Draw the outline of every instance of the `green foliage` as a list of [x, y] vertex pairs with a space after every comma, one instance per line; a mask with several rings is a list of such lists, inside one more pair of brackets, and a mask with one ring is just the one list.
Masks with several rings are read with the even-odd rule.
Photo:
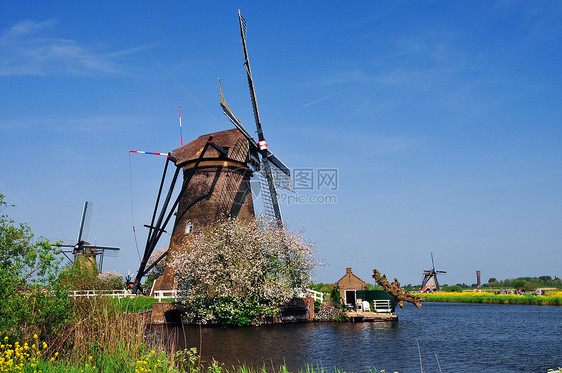
[[56, 256], [60, 251], [47, 240], [43, 239], [36, 241], [30, 227], [24, 223], [17, 224], [3, 212], [9, 207], [4, 200], [4, 196], [0, 193], [0, 250], [0, 333], [9, 334], [17, 338], [27, 338], [35, 333], [40, 334], [56, 333], [65, 323], [69, 316], [67, 294], [61, 287], [57, 280], [61, 260]]
[[553, 277], [546, 275], [536, 277], [521, 277], [513, 279], [507, 279], [499, 282], [496, 278], [490, 278], [488, 281], [488, 286], [496, 288], [501, 288], [524, 289], [529, 292], [538, 288], [555, 288], [562, 289], [562, 279], [557, 277], [551, 278]]
[[445, 285], [442, 288], [441, 286], [441, 290], [448, 292], [455, 292], [462, 293], [463, 291], [463, 290], [462, 286], [458, 285], [449, 286]]
[[380, 286], [376, 284], [366, 283], [365, 286], [365, 290], [369, 291], [370, 290], [378, 290], [382, 288]]
[[334, 286], [330, 292], [330, 299], [332, 303], [335, 308], [340, 309], [343, 307], [341, 299], [340, 291], [339, 286]]
[[95, 259], [95, 256], [88, 254], [80, 254], [76, 256], [74, 264], [64, 269], [60, 275], [60, 283], [66, 288], [70, 290], [96, 290], [101, 289], [101, 284]]
[[419, 290], [421, 287], [421, 285], [416, 285], [408, 284], [402, 288], [406, 291], [410, 291], [410, 292], [415, 290]]

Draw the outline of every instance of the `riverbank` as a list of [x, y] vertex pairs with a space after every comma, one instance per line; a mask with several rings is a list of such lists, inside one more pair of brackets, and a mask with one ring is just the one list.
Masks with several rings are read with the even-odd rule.
[[[143, 372], [160, 373], [174, 373], [178, 372], [201, 373], [264, 373], [268, 372], [291, 373], [322, 373], [326, 371], [323, 367], [308, 365], [303, 369], [291, 371], [284, 363], [275, 368], [272, 362], [272, 366], [250, 367], [245, 365], [233, 366], [229, 368], [213, 359], [207, 362], [203, 361], [195, 348], [188, 349], [171, 353], [164, 351], [146, 350], [141, 356], [113, 351], [106, 351], [97, 355], [91, 355], [85, 356], [81, 359], [70, 359], [62, 357], [58, 352], [50, 352], [47, 344], [40, 341], [36, 334], [34, 339], [28, 342], [17, 342], [10, 343], [8, 336], [4, 337], [0, 346], [0, 372], [9, 372], [73, 373], [106, 372], [139, 373]], [[383, 373], [386, 371], [373, 368], [370, 373]], [[335, 368], [336, 372], [344, 373], [346, 372]]]
[[545, 305], [562, 306], [562, 291], [550, 292], [545, 295], [528, 295], [506, 294], [496, 294], [492, 291], [483, 292], [483, 291], [465, 291], [461, 293], [455, 292], [439, 292], [424, 294], [425, 300], [427, 302], [445, 302], [468, 303], [508, 304], [533, 305]]

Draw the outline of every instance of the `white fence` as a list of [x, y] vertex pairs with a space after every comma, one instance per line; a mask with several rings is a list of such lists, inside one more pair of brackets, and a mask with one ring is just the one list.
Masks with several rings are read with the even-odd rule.
[[[81, 297], [87, 297], [87, 298], [99, 296], [105, 296], [116, 297], [120, 299], [127, 297], [135, 297], [137, 294], [132, 294], [130, 290], [76, 290], [69, 292], [69, 296], [74, 298]], [[178, 300], [178, 290], [158, 290], [156, 291], [152, 291], [153, 297], [157, 299], [160, 303], [164, 299], [171, 299]], [[323, 293], [307, 288], [306, 293], [302, 292], [296, 296], [302, 298], [309, 296], [311, 297], [316, 301], [323, 302]]]
[[308, 296], [309, 296], [315, 300], [315, 301], [319, 301], [322, 302], [323, 300], [323, 293], [321, 292], [316, 291], [312, 289], [306, 289], [306, 292], [299, 292], [295, 293], [295, 297], [300, 298], [304, 298]]
[[163, 299], [172, 299], [177, 300], [178, 298], [178, 290], [156, 290], [158, 291], [153, 291], [153, 297], [157, 299], [160, 303]]
[[373, 311], [377, 313], [392, 313], [391, 305], [390, 300], [375, 300], [373, 301], [374, 305], [374, 309]]
[[[171, 299], [178, 300], [178, 290], [157, 290], [152, 292], [154, 298], [156, 298], [160, 303], [164, 299]], [[323, 293], [311, 289], [307, 289], [307, 293], [301, 293], [297, 294], [297, 297], [303, 298], [307, 296], [307, 295], [311, 297], [315, 300], [322, 302], [323, 300]]]
[[68, 293], [70, 297], [87, 297], [87, 298], [99, 296], [105, 296], [116, 297], [119, 299], [126, 297], [133, 297], [137, 295], [132, 294], [130, 290], [75, 290]]
[[321, 292], [310, 289], [307, 289], [308, 294], [316, 301], [318, 301], [322, 302], [323, 300], [323, 293]]

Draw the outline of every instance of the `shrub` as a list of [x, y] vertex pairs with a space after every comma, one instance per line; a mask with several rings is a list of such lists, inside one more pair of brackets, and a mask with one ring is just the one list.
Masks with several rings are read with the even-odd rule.
[[35, 334], [42, 335], [56, 333], [66, 322], [69, 316], [67, 295], [61, 287], [57, 280], [60, 269], [61, 260], [55, 256], [61, 251], [45, 239], [35, 240], [30, 228], [26, 223], [17, 224], [3, 212], [9, 207], [4, 200], [4, 196], [0, 193], [0, 261], [0, 334], [9, 334], [14, 337], [28, 339]]
[[178, 288], [183, 291], [181, 303], [189, 320], [198, 323], [245, 324], [251, 321], [258, 322], [262, 316], [278, 316], [281, 305], [286, 302], [297, 292], [304, 291], [310, 283], [311, 272], [315, 265], [314, 254], [311, 244], [305, 242], [299, 234], [276, 228], [275, 223], [259, 219], [253, 220], [228, 219], [206, 228], [191, 238], [171, 262], [178, 278]]
[[100, 285], [102, 289], [113, 290], [119, 290], [124, 288], [124, 283], [123, 276], [118, 273], [114, 271], [110, 271], [108, 272], [104, 272], [99, 275]]
[[444, 291], [451, 292], [455, 292], [462, 293], [463, 291], [463, 290], [462, 286], [458, 285], [453, 285], [451, 286], [443, 286], [441, 289]]

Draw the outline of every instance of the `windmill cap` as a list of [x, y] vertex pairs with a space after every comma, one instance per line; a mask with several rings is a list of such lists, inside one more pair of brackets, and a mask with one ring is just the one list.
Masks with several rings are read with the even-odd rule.
[[[239, 139], [247, 141], [244, 135], [237, 129], [231, 129], [225, 131], [217, 132], [213, 134], [205, 134], [177, 149], [173, 150], [172, 155], [176, 160], [176, 166], [183, 166], [198, 159], [205, 146], [208, 143], [210, 135], [213, 139], [211, 140], [217, 145], [224, 148], [233, 148]], [[209, 146], [203, 156], [204, 160], [218, 159], [222, 156], [217, 150]]]

